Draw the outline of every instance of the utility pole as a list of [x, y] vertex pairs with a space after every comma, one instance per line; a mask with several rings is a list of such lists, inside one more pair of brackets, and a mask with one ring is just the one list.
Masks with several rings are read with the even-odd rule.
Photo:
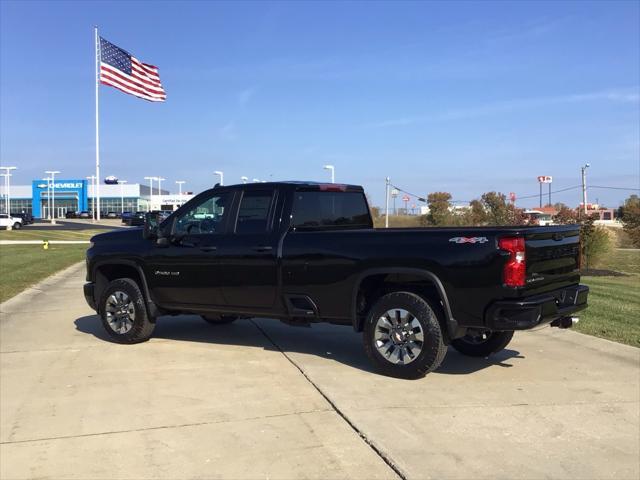
[[585, 165], [581, 167], [582, 187], [583, 207], [583, 211], [586, 217], [587, 213], [587, 197], [586, 174], [586, 169], [590, 167], [590, 163], [586, 163]]
[[385, 195], [385, 228], [389, 228], [389, 196], [390, 178], [386, 176]]

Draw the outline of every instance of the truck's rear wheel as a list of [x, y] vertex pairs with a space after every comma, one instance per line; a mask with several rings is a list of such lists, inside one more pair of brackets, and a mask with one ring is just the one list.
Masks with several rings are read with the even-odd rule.
[[127, 278], [120, 278], [109, 283], [105, 289], [101, 298], [100, 309], [103, 326], [110, 337], [118, 343], [130, 344], [143, 342], [149, 339], [155, 327], [155, 323], [149, 318], [143, 294], [135, 281]]
[[415, 294], [408, 292], [393, 292], [380, 298], [370, 311], [365, 321], [364, 330], [364, 346], [366, 354], [377, 369], [383, 374], [400, 378], [413, 379], [421, 378], [438, 367], [444, 358], [447, 348], [444, 341], [440, 323], [441, 310], [435, 304]]
[[19, 230], [22, 226], [22, 224], [20, 222], [16, 222], [14, 223], [12, 228], [15, 230]]
[[503, 350], [510, 342], [514, 334], [514, 331], [506, 331], [494, 332], [486, 330], [476, 330], [458, 339], [452, 340], [451, 345], [459, 352], [467, 356], [480, 357], [485, 357]]
[[210, 324], [215, 325], [229, 324], [237, 320], [237, 317], [229, 315], [201, 315], [201, 318]]

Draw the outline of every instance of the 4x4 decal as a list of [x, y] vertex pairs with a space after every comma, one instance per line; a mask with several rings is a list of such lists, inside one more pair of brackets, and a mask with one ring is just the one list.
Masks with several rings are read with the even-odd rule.
[[489, 240], [485, 237], [454, 237], [449, 239], [449, 242], [452, 242], [460, 244], [471, 243], [471, 244], [480, 243], [485, 243]]

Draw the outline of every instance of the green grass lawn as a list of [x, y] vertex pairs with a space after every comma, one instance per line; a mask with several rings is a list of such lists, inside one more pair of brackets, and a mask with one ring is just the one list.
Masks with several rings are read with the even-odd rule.
[[631, 275], [627, 277], [582, 277], [581, 282], [590, 287], [589, 308], [579, 313], [580, 321], [575, 328], [581, 332], [634, 346], [640, 348], [640, 275]]
[[88, 244], [71, 244], [69, 245], [50, 245], [48, 250], [44, 250], [41, 245], [0, 245], [0, 302], [3, 302], [32, 285], [36, 284], [50, 275], [84, 259]]
[[613, 249], [608, 255], [595, 265], [595, 268], [600, 268], [612, 270], [620, 272], [640, 274], [640, 249]]
[[29, 229], [13, 230], [9, 231], [5, 230], [0, 230], [0, 240], [88, 240], [94, 235], [109, 231], [104, 229], [70, 230], [39, 230], [28, 228]]

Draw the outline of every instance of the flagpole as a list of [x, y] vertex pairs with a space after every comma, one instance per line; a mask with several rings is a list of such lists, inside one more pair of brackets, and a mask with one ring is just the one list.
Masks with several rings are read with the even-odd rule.
[[99, 79], [100, 57], [100, 51], [98, 31], [98, 27], [94, 25], [95, 37], [95, 50], [96, 54], [95, 61], [95, 69], [96, 75], [95, 82], [95, 118], [96, 128], [95, 132], [96, 146], [96, 179], [94, 195], [96, 201], [95, 214], [96, 221], [100, 221], [100, 195], [99, 191], [100, 179], [100, 167], [99, 144]]

